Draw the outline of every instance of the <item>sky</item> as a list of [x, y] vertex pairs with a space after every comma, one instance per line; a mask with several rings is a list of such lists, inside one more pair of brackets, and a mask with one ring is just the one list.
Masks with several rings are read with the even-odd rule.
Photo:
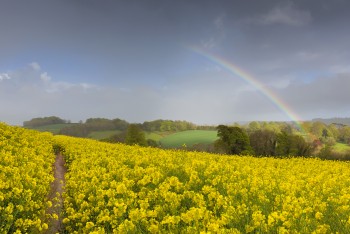
[[[132, 122], [140, 122], [158, 119], [185, 120], [200, 124], [216, 124], [246, 121], [275, 121], [308, 120], [315, 118], [350, 117], [350, 0], [230, 0], [189, 0], [185, 1], [155, 0], [130, 1], [94, 0], [0, 0], [0, 121], [19, 126], [26, 120], [37, 117], [56, 116], [76, 122], [92, 117], [119, 118]], [[225, 66], [219, 61], [224, 61], [230, 66]], [[233, 67], [244, 72], [240, 74]]]

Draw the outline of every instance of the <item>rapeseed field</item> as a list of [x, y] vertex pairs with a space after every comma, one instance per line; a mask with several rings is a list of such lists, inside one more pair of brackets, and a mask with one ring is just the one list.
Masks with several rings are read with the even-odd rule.
[[54, 179], [52, 171], [52, 165], [55, 159], [53, 149], [53, 138], [51, 134], [45, 133], [41, 133], [16, 127], [11, 127], [4, 124], [0, 123], [0, 233], [39, 233], [44, 230], [48, 229], [47, 217], [48, 215], [46, 211], [52, 204], [47, 198], [50, 191], [50, 184]]
[[54, 139], [64, 152], [68, 169], [64, 198], [65, 217], [63, 222], [68, 233], [348, 233], [350, 229], [350, 170], [349, 163], [300, 158], [281, 159], [215, 155], [204, 153], [167, 150], [103, 143], [90, 140], [58, 136]]
[[[306, 158], [296, 158], [282, 159], [216, 155], [204, 153], [179, 151], [104, 143], [92, 140], [53, 135], [0, 124], [0, 233], [41, 233], [50, 228], [47, 219], [61, 217], [65, 233], [350, 233], [350, 172], [349, 163]], [[60, 149], [66, 160], [65, 191], [63, 195], [63, 214], [49, 214], [48, 210], [52, 204], [48, 197], [53, 176], [54, 149]]]

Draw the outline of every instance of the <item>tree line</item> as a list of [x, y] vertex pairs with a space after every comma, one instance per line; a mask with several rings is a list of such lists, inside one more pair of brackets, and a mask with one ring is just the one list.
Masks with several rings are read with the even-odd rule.
[[[87, 137], [91, 132], [97, 131], [117, 130], [121, 132], [103, 140], [110, 142], [122, 142], [128, 144], [138, 144], [144, 146], [148, 146], [161, 147], [159, 143], [151, 139], [146, 140], [144, 132], [174, 132], [190, 130], [217, 130], [219, 139], [212, 144], [197, 144], [192, 146], [186, 147], [186, 150], [204, 151], [213, 153], [236, 154], [246, 154], [260, 156], [304, 156], [317, 155], [323, 158], [344, 158], [345, 156], [333, 152], [333, 147], [337, 142], [350, 144], [350, 126], [337, 123], [327, 124], [320, 122], [304, 122], [297, 124], [290, 122], [260, 122], [254, 121], [244, 125], [235, 124], [231, 126], [220, 125], [216, 127], [214, 126], [201, 126], [185, 121], [162, 120], [146, 121], [142, 123], [132, 124], [123, 119], [89, 118], [83, 124], [82, 120], [79, 124], [69, 124], [60, 130], [59, 134], [80, 137]], [[70, 121], [64, 120], [54, 116], [49, 117], [37, 118], [24, 122], [24, 127], [35, 127], [53, 124], [57, 124], [70, 123]], [[348, 156], [350, 160], [350, 151]]]
[[248, 132], [244, 129], [236, 126], [231, 126], [220, 125], [217, 127], [218, 131], [218, 135], [219, 139], [214, 143], [218, 152], [227, 154], [244, 155], [269, 156], [277, 157], [294, 156], [311, 156], [313, 149], [312, 144], [305, 141], [303, 137], [299, 135], [293, 134], [284, 130], [278, 133], [271, 130], [263, 129]]
[[46, 125], [61, 124], [65, 124], [70, 122], [70, 121], [62, 119], [58, 117], [54, 116], [49, 116], [51, 117], [44, 117], [34, 118], [28, 121], [24, 121], [23, 124], [24, 127], [29, 127], [29, 128], [45, 126]]
[[[124, 132], [130, 124], [130, 123], [125, 120], [117, 118], [116, 119], [98, 118], [89, 118], [84, 122], [80, 121], [80, 123], [72, 123], [64, 127], [60, 130], [59, 134], [72, 136], [79, 137], [87, 137], [91, 132], [95, 131], [99, 131], [118, 130]], [[164, 120], [160, 119], [158, 120], [150, 121], [146, 121], [142, 123], [135, 123], [142, 131], [151, 132], [174, 132], [190, 130], [215, 130], [215, 126], [207, 126], [197, 125], [193, 123], [186, 121], [174, 120]], [[66, 124], [71, 122], [68, 120], [64, 120], [60, 118], [55, 116], [50, 116], [52, 117], [34, 118], [23, 123], [23, 127], [37, 127], [54, 124]]]

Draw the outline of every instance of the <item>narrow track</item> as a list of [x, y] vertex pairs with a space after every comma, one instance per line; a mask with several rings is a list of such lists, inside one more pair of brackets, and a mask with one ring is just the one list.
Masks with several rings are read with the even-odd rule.
[[[54, 176], [55, 180], [54, 181], [51, 185], [51, 190], [50, 195], [48, 200], [52, 202], [52, 206], [48, 211], [49, 214], [54, 214], [54, 213], [58, 214], [58, 220], [52, 219], [49, 222], [49, 228], [45, 233], [49, 234], [54, 233], [59, 233], [63, 232], [62, 220], [62, 216], [61, 214], [63, 207], [63, 200], [62, 196], [64, 184], [65, 184], [65, 180], [64, 176], [66, 172], [66, 169], [64, 165], [65, 164], [64, 159], [61, 153], [57, 153], [55, 162], [53, 166], [54, 168]], [[59, 194], [58, 196], [56, 195]]]

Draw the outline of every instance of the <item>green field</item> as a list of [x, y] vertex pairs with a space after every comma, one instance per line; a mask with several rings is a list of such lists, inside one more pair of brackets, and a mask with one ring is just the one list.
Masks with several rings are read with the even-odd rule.
[[350, 145], [342, 143], [337, 143], [333, 146], [333, 150], [336, 152], [341, 153], [347, 153], [345, 152], [350, 151]]
[[32, 129], [37, 130], [43, 132], [50, 132], [54, 134], [58, 134], [61, 129], [68, 126], [73, 125], [71, 124], [55, 124], [51, 125], [47, 125], [38, 127], [29, 128]]
[[119, 130], [108, 130], [106, 131], [94, 131], [89, 134], [88, 137], [89, 138], [97, 140], [105, 139], [112, 136], [113, 135], [115, 135], [121, 133], [121, 131]]
[[175, 133], [165, 137], [160, 140], [162, 146], [166, 148], [174, 148], [181, 147], [185, 144], [187, 146], [192, 146], [199, 143], [205, 144], [209, 144], [214, 142], [214, 141], [218, 139], [217, 135], [217, 131], [211, 130], [188, 130], [190, 131], [186, 131]]
[[158, 142], [164, 137], [159, 134], [155, 132], [145, 132], [145, 135], [146, 139], [150, 139], [155, 141]]

